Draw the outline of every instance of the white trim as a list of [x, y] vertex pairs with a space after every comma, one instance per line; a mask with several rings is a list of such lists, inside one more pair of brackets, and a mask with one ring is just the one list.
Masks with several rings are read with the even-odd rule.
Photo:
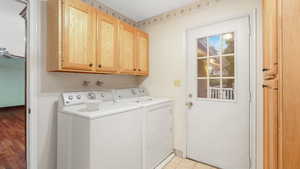
[[38, 165], [37, 158], [38, 160], [37, 151], [37, 144], [38, 146], [37, 137], [38, 139], [37, 132], [38, 127], [37, 125], [37, 121], [38, 103], [37, 105], [38, 97], [38, 88], [37, 84], [38, 84], [37, 68], [38, 62], [37, 64], [38, 48], [38, 29], [37, 31], [38, 1], [36, 0], [28, 0], [28, 7], [27, 30], [27, 60], [26, 64], [27, 64], [26, 68], [27, 78], [27, 90], [26, 88], [27, 95], [27, 104], [26, 102], [27, 107], [31, 109], [30, 115], [27, 111], [27, 169], [38, 169]]
[[170, 155], [162, 162], [156, 167], [154, 168], [157, 169], [163, 169], [163, 167], [165, 167], [175, 156], [175, 154], [173, 153]]
[[[251, 169], [258, 169], [260, 164], [258, 164], [257, 156], [257, 152], [259, 149], [258, 145], [257, 126], [257, 115], [260, 111], [257, 102], [257, 95], [259, 95], [258, 87], [261, 81], [257, 75], [260, 72], [256, 70], [260, 68], [257, 66], [259, 54], [257, 47], [258, 43], [257, 34], [258, 26], [257, 10], [256, 8], [240, 16], [234, 16], [220, 20], [210, 23], [200, 25], [196, 27], [188, 28], [184, 34], [185, 44], [185, 56], [188, 56], [188, 50], [187, 52], [188, 46], [187, 48], [188, 40], [187, 35], [188, 31], [204, 26], [212, 25], [218, 23], [240, 18], [245, 17], [249, 17], [250, 31], [251, 36], [250, 37], [250, 90], [251, 94], [250, 111], [250, 153], [251, 163], [250, 165]], [[188, 113], [186, 113], [186, 124], [185, 131], [186, 145], [185, 150], [182, 155], [186, 158], [187, 157], [188, 137]], [[185, 101], [189, 100], [188, 99], [189, 92], [188, 85], [185, 85], [185, 96], [186, 94]], [[188, 57], [186, 57], [186, 71], [187, 73], [189, 68], [188, 66], [189, 62], [188, 61]], [[186, 81], [188, 81], [188, 76], [186, 76]], [[188, 108], [186, 108], [186, 112], [188, 112]]]

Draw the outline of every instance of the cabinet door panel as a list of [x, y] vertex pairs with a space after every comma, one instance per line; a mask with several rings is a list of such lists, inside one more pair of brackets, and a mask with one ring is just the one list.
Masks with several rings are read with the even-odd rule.
[[64, 12], [64, 21], [63, 44], [63, 50], [62, 67], [63, 69], [82, 70], [89, 71], [93, 70], [95, 49], [94, 46], [94, 27], [93, 23], [94, 17], [94, 9], [89, 6], [88, 5], [76, 0], [65, 1]]
[[278, 95], [277, 80], [270, 80], [272, 81], [267, 81], [265, 82], [264, 95], [264, 169], [278, 169], [278, 116]]
[[120, 46], [120, 51], [119, 56], [120, 54], [119, 62], [119, 66], [121, 74], [122, 73], [134, 74], [136, 70], [135, 63], [135, 29], [132, 27], [126, 24], [121, 23], [120, 25], [119, 36], [120, 42], [119, 40]]
[[136, 44], [137, 48], [137, 64], [138, 74], [145, 75], [147, 75], [149, 70], [148, 64], [149, 60], [149, 42], [148, 35], [145, 33], [141, 32], [137, 32], [137, 40]]
[[98, 12], [97, 17], [97, 45], [96, 50], [97, 48], [97, 71], [106, 72], [116, 72], [117, 70], [117, 40], [118, 22], [116, 19], [106, 15], [100, 12]]
[[278, 58], [278, 0], [263, 0], [263, 41], [264, 49], [263, 47], [264, 53], [264, 63], [263, 67], [265, 72], [265, 74], [276, 74], [277, 72]]
[[300, 12], [300, 0], [282, 0], [282, 23], [283, 36], [282, 63], [282, 75], [283, 79], [282, 84], [282, 110], [283, 122], [282, 128], [283, 132], [282, 141], [283, 141], [282, 146], [282, 169], [300, 169], [300, 111], [299, 107], [300, 103], [300, 79], [299, 75], [300, 69], [300, 48], [298, 42], [300, 38], [300, 24], [299, 20]]

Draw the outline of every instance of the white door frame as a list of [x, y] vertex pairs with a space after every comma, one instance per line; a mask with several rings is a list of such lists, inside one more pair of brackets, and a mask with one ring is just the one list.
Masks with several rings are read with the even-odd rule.
[[[251, 99], [250, 106], [250, 160], [251, 158], [250, 165], [250, 169], [257, 169], [257, 145], [258, 147], [257, 140], [257, 115], [258, 111], [257, 98], [257, 92], [258, 86], [260, 82], [257, 75], [258, 69], [260, 70], [258, 66], [258, 60], [257, 55], [258, 57], [257, 44], [257, 9], [238, 16], [234, 16], [229, 18], [225, 18], [216, 22], [209, 23], [204, 25], [200, 25], [186, 30], [185, 35], [185, 45], [189, 44], [188, 43], [187, 35], [190, 30], [197, 29], [206, 26], [215, 24], [240, 18], [245, 17], [249, 17], [250, 31], [251, 36], [250, 37], [250, 56], [249, 54], [250, 60], [250, 92], [251, 94], [250, 99]], [[188, 129], [188, 109], [186, 106], [186, 131], [185, 129], [186, 137], [186, 149], [184, 153], [184, 157], [187, 157], [188, 137], [188, 133], [187, 135]], [[189, 47], [186, 47], [185, 55], [186, 57], [186, 74], [188, 71], [188, 65], [189, 61], [188, 52]], [[188, 85], [186, 85], [185, 94], [185, 100], [187, 103], [188, 93]], [[186, 77], [186, 83], [187, 81], [187, 75]]]
[[[38, 137], [37, 133], [38, 125], [37, 127], [38, 121], [37, 117], [38, 109], [38, 79], [39, 81], [37, 68], [38, 62], [38, 40], [39, 36], [38, 31], [38, 12], [39, 0], [28, 0], [27, 9], [27, 47], [26, 52], [27, 50], [26, 75], [27, 78], [26, 83], [26, 102], [27, 108], [26, 112], [27, 118], [26, 138], [27, 142], [27, 155], [26, 153], [27, 159], [26, 158], [27, 165], [27, 169], [38, 169], [38, 158], [37, 153], [38, 141], [37, 143]], [[29, 112], [30, 109], [30, 114]]]

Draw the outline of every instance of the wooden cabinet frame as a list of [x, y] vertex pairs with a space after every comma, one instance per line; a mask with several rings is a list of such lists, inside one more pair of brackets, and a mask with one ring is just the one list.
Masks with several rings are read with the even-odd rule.
[[[137, 69], [136, 66], [136, 29], [133, 27], [125, 23], [120, 21], [119, 28], [119, 72], [122, 74], [136, 74]], [[129, 45], [129, 44], [130, 40], [131, 39], [124, 39], [127, 37], [124, 37], [123, 32], [124, 34], [127, 32], [132, 34], [131, 45]], [[129, 49], [125, 49], [127, 48], [131, 46], [133, 48]], [[126, 46], [124, 45], [128, 45], [130, 46]]]
[[[119, 22], [117, 19], [107, 15], [101, 11], [97, 11], [96, 32], [97, 39], [96, 42], [96, 63], [97, 63], [96, 67], [96, 71], [104, 73], [114, 73], [118, 71], [118, 61], [119, 57], [118, 46], [118, 36], [119, 32], [118, 26]], [[102, 38], [103, 24], [102, 26], [101, 22], [105, 22], [112, 25], [113, 29], [112, 49], [113, 55], [110, 61], [108, 62], [112, 62], [112, 65], [107, 65], [105, 59], [109, 59], [104, 57], [102, 52], [104, 49], [104, 43], [107, 43]]]
[[[88, 73], [120, 74], [139, 75], [148, 75], [149, 68], [148, 57], [149, 48], [148, 35], [140, 30], [100, 11], [97, 9], [79, 0], [50, 0], [48, 3], [48, 34], [47, 43], [48, 45], [47, 68], [49, 72], [65, 72]], [[104, 45], [103, 38], [109, 38], [107, 37], [101, 37], [101, 33], [102, 29], [100, 21], [104, 21], [112, 24], [114, 28], [112, 50], [109, 49], [109, 44]], [[145, 56], [146, 66], [141, 67], [140, 61], [137, 57], [137, 35], [145, 35], [147, 42], [146, 48], [147, 52]], [[125, 29], [133, 33], [131, 50], [125, 52], [128, 56], [124, 60], [124, 50], [121, 41], [122, 41], [121, 29]], [[73, 18], [74, 24], [81, 24], [81, 29], [75, 26], [69, 25], [70, 11], [71, 8], [77, 10]], [[70, 46], [69, 37], [71, 29], [73, 31], [73, 41], [72, 39], [73, 46]], [[86, 36], [81, 36], [82, 31], [88, 33], [88, 40], [86, 40]], [[81, 41], [85, 41], [85, 47], [80, 46]], [[87, 21], [88, 23], [88, 28], [84, 27]], [[102, 50], [107, 50], [107, 53], [103, 53]], [[88, 22], [85, 13], [89, 17]], [[80, 23], [80, 18], [84, 22]], [[74, 39], [78, 37], [78, 41]], [[71, 54], [73, 51], [74, 55]]]
[[[150, 45], [149, 44], [149, 35], [143, 32], [139, 31], [137, 31], [136, 36], [136, 42], [137, 40], [136, 49], [136, 67], [137, 73], [135, 74], [142, 75], [148, 75], [149, 71], [149, 47], [146, 47]], [[142, 51], [143, 49], [144, 46], [145, 51]], [[144, 43], [139, 41], [144, 41]], [[146, 51], [145, 49], [146, 48]]]
[[[63, 48], [63, 56], [61, 61], [61, 65], [62, 69], [80, 70], [85, 71], [93, 71], [95, 68], [95, 51], [86, 49], [88, 61], [85, 64], [81, 63], [72, 63], [70, 56], [70, 50], [73, 50], [69, 47], [71, 42], [69, 41], [70, 37], [69, 30], [70, 32], [70, 21], [71, 9], [74, 9], [87, 14], [88, 16], [88, 20], [87, 33], [88, 39], [86, 39], [86, 48], [90, 48], [94, 49], [95, 48], [94, 43], [95, 45], [95, 33], [94, 35], [95, 29], [94, 21], [95, 19], [95, 12], [93, 8], [82, 2], [73, 0], [66, 0], [63, 4], [63, 36], [62, 42], [63, 44], [62, 50]], [[75, 37], [80, 41], [84, 41], [83, 39], [79, 39], [79, 37]]]

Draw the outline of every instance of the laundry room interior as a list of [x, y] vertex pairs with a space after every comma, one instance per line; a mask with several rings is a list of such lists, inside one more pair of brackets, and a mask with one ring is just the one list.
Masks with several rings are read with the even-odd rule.
[[296, 18], [300, 16], [300, 2], [293, 0], [131, 0], [0, 0], [0, 19], [2, 24], [0, 28], [0, 118], [0, 169], [299, 169], [300, 148], [300, 113], [296, 106], [300, 104], [300, 92], [298, 72], [300, 68], [298, 64], [300, 49], [296, 44], [300, 37], [300, 22]]

